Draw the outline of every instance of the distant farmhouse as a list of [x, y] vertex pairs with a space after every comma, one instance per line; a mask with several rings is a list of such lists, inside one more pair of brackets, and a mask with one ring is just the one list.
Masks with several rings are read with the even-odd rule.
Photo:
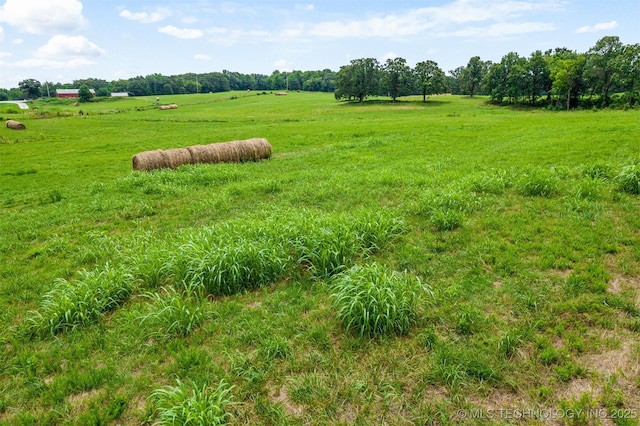
[[[59, 98], [78, 98], [79, 96], [79, 89], [56, 89], [56, 97]], [[95, 97], [96, 93], [94, 89], [90, 89], [90, 91], [93, 97]]]
[[128, 97], [129, 95], [129, 93], [127, 92], [113, 92], [109, 95], [112, 97]]

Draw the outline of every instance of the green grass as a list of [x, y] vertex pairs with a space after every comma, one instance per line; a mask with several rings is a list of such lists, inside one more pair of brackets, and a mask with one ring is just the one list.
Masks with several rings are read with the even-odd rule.
[[227, 411], [228, 406], [232, 404], [231, 388], [222, 380], [216, 389], [208, 389], [206, 385], [201, 388], [194, 385], [190, 388], [178, 380], [177, 386], [173, 387], [155, 390], [152, 394], [158, 416], [154, 424], [159, 426], [170, 425], [216, 426], [227, 424], [232, 417]]
[[427, 293], [429, 289], [416, 280], [403, 274], [387, 270], [381, 265], [374, 263], [367, 266], [355, 266], [336, 277], [332, 287], [332, 304], [336, 312], [336, 316], [342, 323], [347, 331], [365, 337], [406, 334], [415, 323], [418, 315], [417, 304], [423, 293]]
[[[639, 424], [631, 410], [640, 408], [640, 378], [637, 371], [640, 306], [640, 257], [638, 175], [640, 116], [637, 110], [556, 112], [487, 106], [482, 98], [436, 96], [424, 105], [418, 97], [394, 103], [374, 99], [362, 105], [337, 103], [331, 94], [291, 93], [287, 97], [241, 92], [163, 97], [163, 103], [178, 103], [178, 110], [158, 111], [153, 97], [87, 103], [35, 102], [32, 109], [9, 114], [27, 125], [27, 131], [0, 130], [0, 425], [55, 424], [165, 424], [171, 416], [214, 417], [236, 424], [456, 424], [458, 409], [593, 408], [627, 415], [617, 424]], [[145, 150], [170, 148], [263, 136], [273, 145], [273, 158], [262, 162], [191, 166], [145, 173], [131, 171], [131, 156]]]

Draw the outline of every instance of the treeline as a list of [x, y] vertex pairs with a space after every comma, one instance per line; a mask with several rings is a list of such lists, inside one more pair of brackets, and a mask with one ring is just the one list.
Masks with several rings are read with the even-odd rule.
[[134, 96], [185, 94], [219, 92], [238, 90], [296, 90], [326, 92], [334, 92], [336, 72], [328, 69], [315, 71], [300, 71], [286, 72], [274, 71], [271, 75], [255, 74], [244, 74], [236, 72], [227, 71], [198, 74], [191, 73], [171, 76], [156, 74], [112, 81], [91, 78], [78, 80], [66, 84], [47, 82], [42, 83], [34, 79], [28, 79], [19, 83], [19, 87], [8, 90], [0, 89], [0, 100], [34, 99], [44, 97], [55, 97], [55, 89], [77, 89], [84, 85], [96, 91], [96, 96], [109, 96], [114, 92], [127, 92]]
[[[369, 96], [390, 96], [394, 102], [400, 96], [421, 94], [425, 102], [428, 95], [443, 93], [470, 95], [487, 95], [492, 102], [500, 104], [523, 104], [571, 109], [578, 106], [587, 107], [634, 106], [640, 99], [640, 44], [625, 45], [615, 36], [608, 36], [601, 39], [585, 53], [579, 53], [563, 48], [543, 52], [537, 51], [525, 58], [514, 52], [508, 53], [499, 62], [483, 61], [477, 56], [471, 58], [467, 64], [450, 71], [446, 76], [434, 61], [419, 62], [412, 70], [403, 58], [388, 59], [383, 65], [373, 58], [357, 59], [341, 68], [336, 77], [335, 98], [362, 102]], [[615, 98], [611, 94], [618, 94]]]
[[326, 92], [334, 92], [336, 99], [362, 102], [370, 96], [389, 96], [395, 102], [398, 97], [410, 95], [421, 95], [425, 103], [429, 95], [448, 93], [473, 96], [486, 94], [492, 102], [500, 104], [522, 104], [568, 109], [582, 107], [636, 106], [640, 99], [640, 44], [624, 44], [615, 36], [605, 36], [584, 54], [564, 48], [533, 52], [528, 58], [511, 51], [498, 62], [484, 61], [478, 56], [472, 57], [467, 64], [445, 73], [435, 61], [427, 60], [417, 63], [414, 68], [409, 67], [403, 58], [388, 59], [383, 65], [373, 58], [356, 59], [336, 72], [329, 69], [314, 71], [273, 72], [270, 76], [259, 74], [245, 74], [227, 71], [198, 74], [193, 73], [170, 76], [155, 74], [110, 82], [91, 78], [66, 84], [46, 82], [42, 84], [33, 78], [19, 82], [19, 87], [9, 90], [0, 89], [0, 100], [48, 97], [55, 97], [55, 89], [88, 87], [95, 90], [98, 96], [108, 96], [113, 92], [127, 92], [134, 96], [224, 92], [234, 90], [296, 90]]

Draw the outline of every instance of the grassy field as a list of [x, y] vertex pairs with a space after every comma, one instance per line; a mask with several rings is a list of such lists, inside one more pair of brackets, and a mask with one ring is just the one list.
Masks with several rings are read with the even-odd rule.
[[[238, 424], [603, 424], [638, 425], [640, 408], [640, 111], [554, 112], [493, 107], [478, 98], [444, 96], [391, 103], [373, 100], [362, 105], [337, 103], [331, 94], [291, 93], [287, 96], [249, 92], [161, 97], [162, 104], [178, 103], [177, 110], [159, 111], [154, 97], [81, 104], [41, 101], [24, 113], [3, 104], [0, 116], [25, 122], [27, 131], [0, 130], [0, 425], [82, 424], [171, 424], [171, 419]], [[199, 165], [148, 173], [132, 172], [131, 157], [138, 152], [249, 138], [266, 137], [274, 147], [271, 160], [238, 164]]]

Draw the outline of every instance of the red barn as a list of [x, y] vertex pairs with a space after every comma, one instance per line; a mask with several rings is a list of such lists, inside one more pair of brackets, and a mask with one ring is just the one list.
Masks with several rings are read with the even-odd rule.
[[[79, 89], [56, 89], [56, 97], [59, 98], [78, 98]], [[95, 90], [91, 89], [90, 90], [90, 91], [93, 97], [97, 96]]]

